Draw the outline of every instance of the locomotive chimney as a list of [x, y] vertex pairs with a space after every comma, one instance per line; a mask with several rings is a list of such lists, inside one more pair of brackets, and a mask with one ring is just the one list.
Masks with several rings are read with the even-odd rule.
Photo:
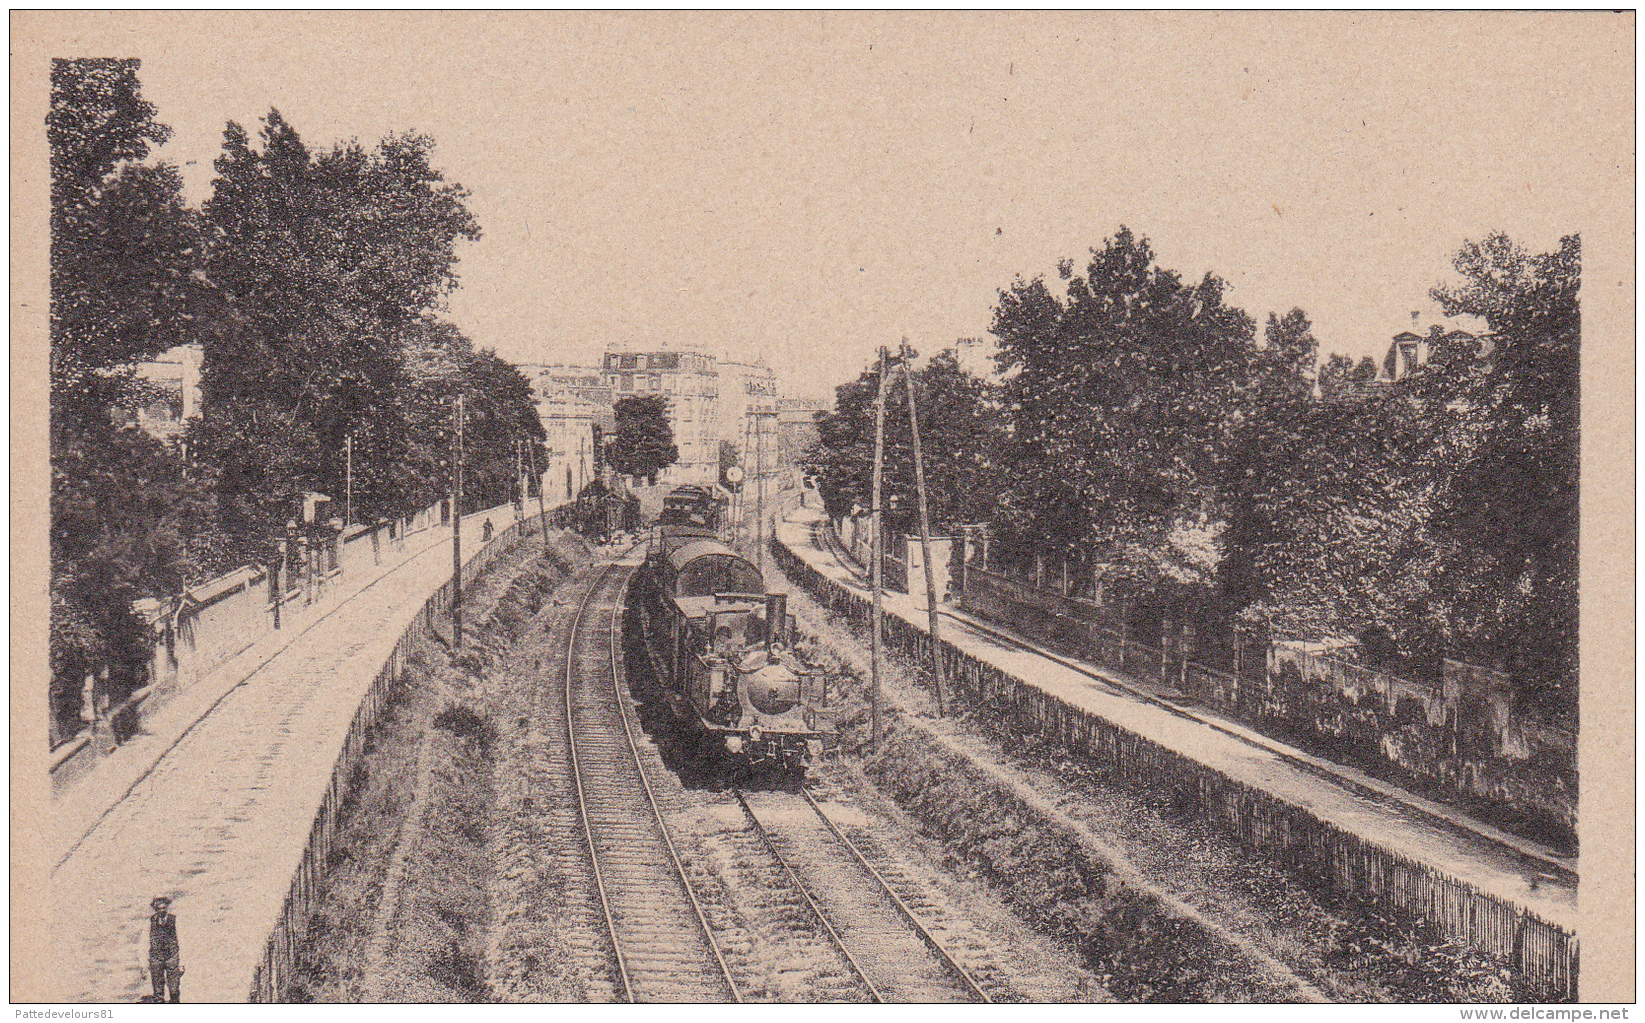
[[773, 636], [788, 645], [786, 634], [786, 593], [767, 593], [766, 598], [766, 617], [765, 640], [766, 651], [768, 655]]

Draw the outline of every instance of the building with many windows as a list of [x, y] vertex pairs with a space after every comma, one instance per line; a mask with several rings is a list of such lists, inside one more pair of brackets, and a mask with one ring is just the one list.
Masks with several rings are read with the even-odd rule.
[[762, 462], [767, 476], [774, 476], [782, 462], [778, 420], [779, 404], [775, 374], [762, 360], [742, 362], [687, 345], [664, 350], [612, 347], [603, 356], [600, 381], [613, 405], [624, 397], [658, 395], [666, 398], [669, 422], [679, 451], [679, 461], [659, 475], [658, 484], [713, 483], [720, 479], [720, 443], [734, 444], [746, 475], [751, 481]]
[[674, 485], [684, 483], [713, 483], [719, 476], [719, 400], [721, 392], [719, 361], [711, 354], [684, 348], [677, 350], [648, 351], [612, 349], [605, 353], [602, 370], [605, 383], [610, 387], [614, 402], [626, 397], [660, 395], [667, 399], [669, 421], [679, 453], [679, 461], [659, 474], [658, 482]]
[[544, 427], [548, 465], [542, 468], [545, 500], [553, 504], [573, 499], [593, 478], [594, 468], [592, 430], [596, 422], [608, 431], [612, 424], [612, 393], [599, 368], [568, 365], [526, 365], [519, 368], [532, 382], [539, 420]]

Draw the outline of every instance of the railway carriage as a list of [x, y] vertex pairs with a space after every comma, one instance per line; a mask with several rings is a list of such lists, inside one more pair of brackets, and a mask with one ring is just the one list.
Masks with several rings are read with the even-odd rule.
[[719, 489], [695, 485], [684, 485], [675, 488], [665, 495], [659, 524], [663, 526], [697, 526], [712, 531], [718, 530], [723, 523], [726, 500]]
[[786, 609], [787, 594], [767, 593], [759, 569], [711, 535], [702, 535], [702, 527], [660, 526], [647, 559], [641, 605], [647, 649], [653, 668], [676, 715], [695, 724], [736, 760], [750, 765], [770, 763], [797, 770], [834, 742], [833, 722], [824, 709], [824, 675], [794, 652], [794, 624]]
[[598, 479], [589, 483], [578, 495], [574, 513], [579, 531], [591, 539], [607, 539], [617, 532], [635, 530], [640, 527], [640, 513], [638, 499], [613, 489]]

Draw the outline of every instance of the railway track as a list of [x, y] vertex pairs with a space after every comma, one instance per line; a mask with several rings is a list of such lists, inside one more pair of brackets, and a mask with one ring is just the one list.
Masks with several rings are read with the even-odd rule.
[[570, 628], [564, 682], [566, 736], [581, 831], [609, 942], [615, 991], [626, 1001], [693, 1002], [742, 1001], [741, 991], [732, 976], [675, 849], [638, 750], [618, 667], [620, 607], [633, 569], [607, 565], [582, 599]]
[[933, 932], [929, 924], [876, 867], [871, 857], [851, 839], [804, 787], [798, 794], [733, 792], [748, 822], [809, 908], [816, 922], [851, 968], [867, 996], [875, 1002], [993, 1002], [982, 985]]

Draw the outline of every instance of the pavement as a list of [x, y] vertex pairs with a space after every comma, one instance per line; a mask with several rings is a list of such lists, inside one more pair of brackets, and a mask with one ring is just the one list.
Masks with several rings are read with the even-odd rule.
[[[184, 1001], [244, 1002], [357, 708], [400, 637], [431, 594], [451, 576], [450, 529], [431, 529], [407, 537], [405, 551], [385, 550], [384, 564], [346, 574], [328, 594], [176, 697], [145, 726], [145, 733], [104, 759], [53, 806], [51, 900], [59, 1001], [133, 1002], [148, 989], [139, 974], [149, 900], [158, 893], [172, 896], [182, 953]], [[476, 555], [482, 520], [513, 521], [506, 506], [464, 517], [463, 532]]]
[[[1129, 676], [1074, 658], [1051, 654], [1002, 635], [999, 629], [950, 607], [943, 608], [943, 640], [1077, 707], [1289, 803], [1369, 841], [1520, 906], [1543, 919], [1575, 932], [1577, 925], [1578, 861], [1474, 820], [1457, 811], [1264, 736], [1239, 721], [1198, 708], [1185, 712]], [[870, 594], [853, 567], [815, 544], [812, 529], [823, 517], [818, 509], [799, 508], [777, 524], [778, 539], [821, 574], [865, 596]], [[922, 631], [928, 631], [925, 603], [900, 592], [884, 591], [881, 607]]]

